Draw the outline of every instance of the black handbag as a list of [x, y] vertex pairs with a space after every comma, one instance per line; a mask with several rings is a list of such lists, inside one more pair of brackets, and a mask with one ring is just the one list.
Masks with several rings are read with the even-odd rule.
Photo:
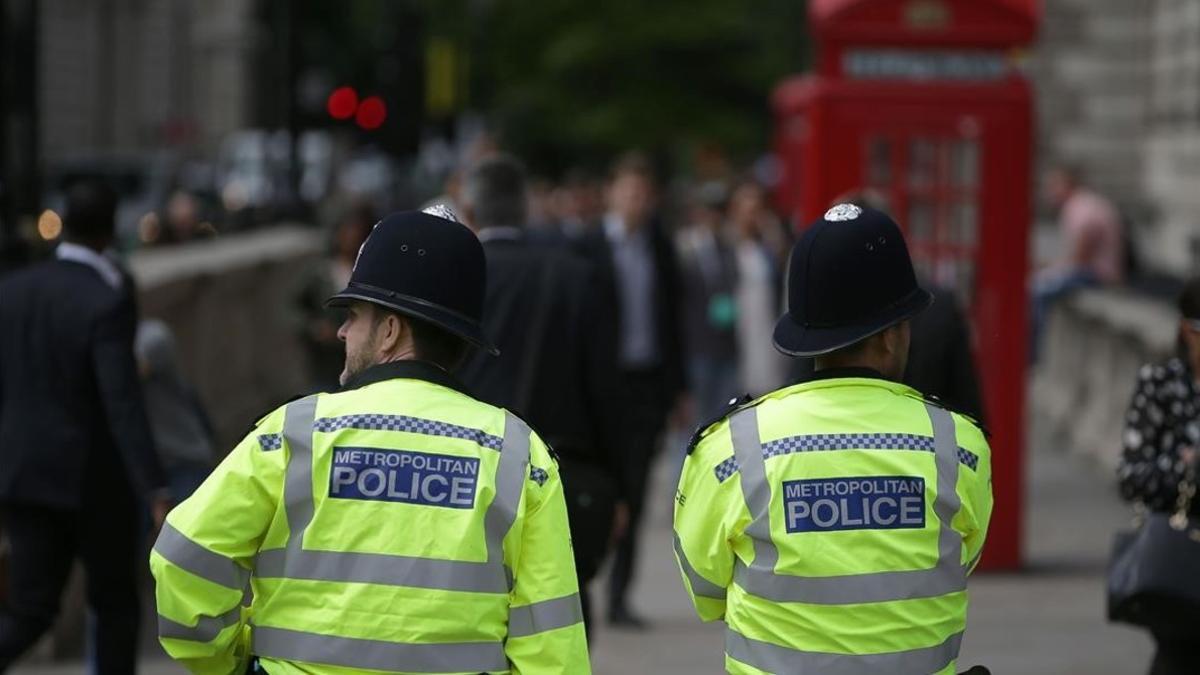
[[1179, 486], [1179, 496], [1174, 513], [1146, 513], [1144, 508], [1139, 508], [1134, 527], [1116, 535], [1108, 569], [1107, 608], [1109, 620], [1143, 626], [1162, 634], [1193, 634], [1200, 617], [1200, 523], [1191, 523], [1188, 516], [1196, 488], [1193, 477], [1190, 473]]

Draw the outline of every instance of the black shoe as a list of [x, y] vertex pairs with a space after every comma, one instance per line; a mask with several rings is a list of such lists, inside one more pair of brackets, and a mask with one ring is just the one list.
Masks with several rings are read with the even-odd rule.
[[609, 624], [615, 627], [627, 629], [638, 630], [648, 628], [649, 625], [647, 621], [631, 612], [627, 607], [621, 606], [611, 608], [608, 614], [608, 620]]

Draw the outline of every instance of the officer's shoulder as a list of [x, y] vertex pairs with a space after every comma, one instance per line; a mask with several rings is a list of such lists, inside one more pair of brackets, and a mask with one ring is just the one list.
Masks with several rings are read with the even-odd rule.
[[723, 422], [737, 412], [757, 405], [763, 399], [755, 399], [748, 394], [744, 394], [730, 399], [725, 409], [718, 415], [702, 423], [697, 426], [687, 445], [687, 454], [691, 455], [702, 440], [713, 432]]
[[560, 461], [558, 454], [546, 439], [544, 435], [526, 418], [512, 411], [500, 408], [496, 409], [506, 413], [511, 414], [527, 426], [532, 433], [539, 440], [553, 462], [557, 466]]
[[272, 418], [277, 417], [281, 419], [288, 405], [295, 401], [302, 399], [314, 394], [297, 394], [286, 400], [282, 403], [257, 415], [254, 422], [250, 424], [246, 431], [246, 435], [254, 434], [257, 431]]
[[971, 414], [952, 406], [945, 401], [935, 395], [923, 393], [914, 389], [910, 396], [923, 402], [945, 410], [962, 419], [979, 430], [985, 439], [991, 439], [991, 432], [981, 421]]

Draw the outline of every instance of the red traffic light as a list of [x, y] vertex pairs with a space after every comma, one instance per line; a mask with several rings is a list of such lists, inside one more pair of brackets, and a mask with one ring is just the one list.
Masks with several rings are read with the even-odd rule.
[[368, 131], [377, 129], [382, 126], [386, 119], [387, 112], [385, 103], [379, 96], [371, 96], [362, 100], [358, 107], [356, 115], [356, 122], [359, 127]]
[[344, 120], [353, 117], [359, 106], [358, 96], [356, 91], [352, 87], [344, 86], [336, 89], [331, 93], [327, 100], [327, 110], [330, 116], [335, 119]]

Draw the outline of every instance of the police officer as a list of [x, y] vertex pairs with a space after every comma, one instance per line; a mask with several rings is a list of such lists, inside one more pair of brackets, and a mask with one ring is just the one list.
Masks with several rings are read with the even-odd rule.
[[589, 673], [589, 666], [563, 496], [556, 465], [544, 443], [517, 416], [473, 399], [450, 373], [464, 358], [470, 345], [495, 353], [480, 329], [485, 277], [484, 253], [476, 237], [463, 225], [431, 213], [395, 213], [378, 223], [361, 249], [347, 288], [329, 300], [349, 310], [338, 336], [347, 344], [341, 390], [296, 400], [265, 416], [192, 497], [171, 512], [150, 556], [156, 587], [160, 639], [167, 652], [196, 673], [242, 673], [253, 656], [256, 671], [279, 675], [298, 673]]
[[992, 506], [990, 452], [982, 431], [971, 419], [951, 412], [898, 382], [904, 371], [909, 344], [909, 319], [932, 303], [930, 294], [918, 286], [901, 231], [887, 215], [871, 209], [840, 203], [810, 227], [792, 251], [788, 310], [775, 327], [775, 346], [786, 355], [817, 357], [813, 379], [737, 405], [727, 416], [697, 432], [684, 466], [675, 506], [675, 549], [686, 587], [702, 620], [726, 621], [726, 669], [731, 673], [910, 674], [953, 673], [967, 616], [967, 577], [982, 551]]

